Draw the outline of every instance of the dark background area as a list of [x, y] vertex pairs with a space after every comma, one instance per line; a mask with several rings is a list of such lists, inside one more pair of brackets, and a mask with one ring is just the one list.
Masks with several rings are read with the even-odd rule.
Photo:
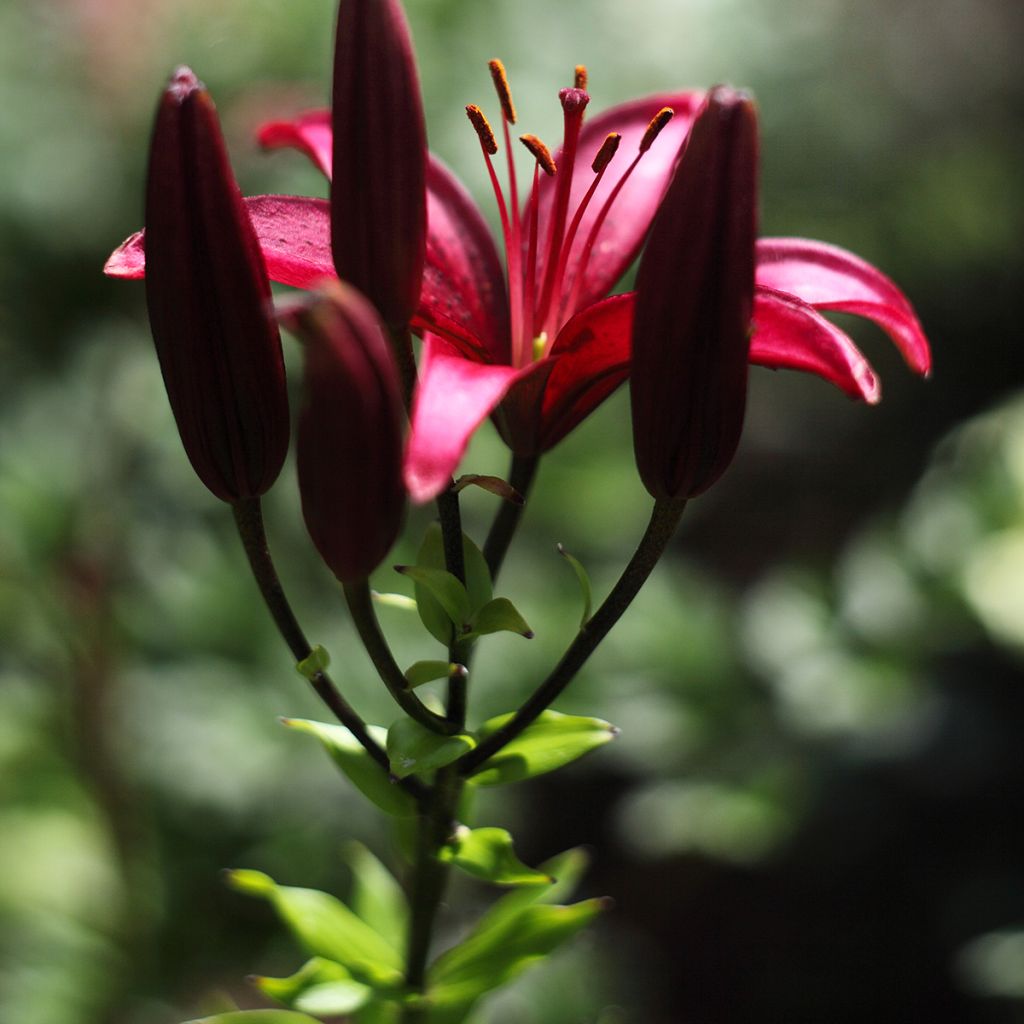
[[[883, 378], [883, 404], [862, 408], [816, 379], [755, 370], [741, 456], [721, 483], [691, 506], [671, 553], [628, 615], [558, 706], [614, 721], [622, 737], [572, 768], [480, 801], [484, 822], [509, 824], [528, 863], [584, 843], [592, 853], [583, 893], [614, 895], [616, 908], [571, 948], [480, 1009], [485, 1024], [746, 1024], [750, 1022], [1014, 1022], [1024, 1020], [1024, 407], [1018, 307], [1022, 278], [1021, 5], [1010, 0], [607, 2], [409, 0], [432, 144], [491, 211], [483, 165], [461, 107], [492, 102], [486, 60], [504, 58], [525, 130], [554, 140], [560, 112], [554, 95], [580, 60], [589, 64], [594, 110], [646, 93], [727, 81], [753, 89], [762, 112], [763, 233], [820, 238], [851, 248], [895, 277], [915, 305], [934, 346], [934, 378], [917, 381], [874, 327], [844, 318]], [[105, 255], [139, 224], [149, 117], [172, 66], [187, 61], [214, 91], [243, 190], [323, 194], [323, 184], [297, 157], [259, 154], [251, 138], [259, 121], [324, 101], [334, 12], [327, 0], [201, 4], [192, 0], [7, 0], [0, 8], [0, 866], [0, 1020], [31, 1024], [167, 1024], [223, 1006], [260, 1004], [245, 975], [293, 971], [302, 958], [266, 909], [224, 887], [222, 867], [256, 867], [287, 883], [347, 891], [340, 844], [354, 835], [394, 864], [393, 839], [309, 741], [278, 726], [277, 715], [319, 716], [259, 605], [228, 515], [196, 482], [180, 450], [148, 337], [141, 287], [102, 278]], [[578, 591], [553, 546], [560, 540], [587, 565], [599, 593], [611, 585], [642, 529], [649, 503], [632, 467], [626, 395], [620, 393], [547, 459], [503, 586], [538, 634], [488, 641], [474, 683], [474, 719], [508, 710], [524, 697], [567, 643], [578, 615]], [[306, 630], [331, 650], [338, 679], [373, 722], [394, 717], [358, 650], [335, 586], [309, 550], [290, 465], [266, 503], [272, 541]], [[439, 654], [408, 617], [388, 609], [380, 614], [403, 663]], [[471, 881], [458, 884], [444, 925], [449, 939], [494, 893]], [[504, 474], [507, 455], [489, 427], [473, 444], [464, 471]], [[481, 541], [495, 500], [480, 491], [464, 501], [468, 530]], [[413, 555], [430, 512], [414, 512], [396, 561]], [[401, 589], [385, 568], [375, 585]]]

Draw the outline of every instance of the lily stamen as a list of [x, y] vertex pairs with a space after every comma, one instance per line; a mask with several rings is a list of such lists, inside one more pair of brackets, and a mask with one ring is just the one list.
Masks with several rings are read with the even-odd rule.
[[563, 312], [570, 315], [577, 305], [591, 254], [599, 234], [610, 211], [622, 189], [645, 154], [674, 115], [673, 108], [665, 107], [659, 110], [650, 121], [639, 144], [637, 154], [614, 186], [594, 222], [581, 254], [570, 291], [568, 300], [563, 307]]
[[586, 90], [588, 85], [588, 72], [585, 65], [581, 64], [575, 66], [574, 73], [574, 87], [582, 90]]

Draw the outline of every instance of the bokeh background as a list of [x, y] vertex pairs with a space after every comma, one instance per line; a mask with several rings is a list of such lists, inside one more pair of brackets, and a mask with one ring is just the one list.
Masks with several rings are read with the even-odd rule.
[[[590, 66], [594, 110], [646, 92], [727, 81], [754, 89], [763, 115], [763, 231], [823, 238], [852, 248], [896, 277], [913, 300], [935, 346], [934, 379], [917, 381], [874, 327], [849, 322], [885, 381], [881, 407], [856, 406], [819, 380], [755, 370], [743, 450], [727, 478], [690, 508], [670, 558], [559, 706], [608, 718], [624, 730], [617, 742], [570, 768], [483, 802], [484, 820], [510, 822], [527, 861], [586, 843], [593, 857], [584, 892], [615, 895], [616, 907], [590, 934], [480, 1010], [485, 1024], [727, 1024], [751, 1022], [1007, 1022], [1024, 1020], [1024, 409], [1022, 366], [1021, 5], [1015, 0], [500, 0], [409, 0], [432, 144], [491, 209], [465, 102], [493, 103], [485, 60], [500, 55], [508, 66], [524, 129], [554, 141], [560, 116], [554, 94], [581, 60]], [[243, 189], [323, 194], [323, 183], [296, 156], [258, 154], [251, 135], [259, 120], [324, 102], [334, 19], [330, 0], [5, 0], [0, 6], [0, 927], [0, 1020], [21, 1024], [169, 1024], [222, 1007], [260, 1005], [247, 973], [289, 973], [302, 959], [268, 911], [223, 886], [222, 867], [259, 867], [285, 882], [346, 892], [341, 843], [354, 836], [392, 860], [392, 839], [308, 740], [278, 726], [277, 715], [320, 716], [258, 603], [227, 513], [193, 478], [178, 444], [146, 328], [142, 287], [102, 278], [106, 253], [139, 224], [149, 117], [172, 66], [189, 62], [215, 93]], [[622, 393], [548, 458], [504, 585], [539, 635], [488, 639], [476, 676], [475, 714], [501, 713], [523, 697], [567, 642], [579, 612], [576, 583], [554, 549], [561, 540], [607, 589], [642, 529], [648, 505], [631, 460]], [[308, 633], [332, 650], [338, 678], [371, 720], [393, 717], [356, 645], [336, 587], [308, 550], [290, 466], [266, 502], [272, 542]], [[405, 614], [381, 612], [403, 660], [438, 656]], [[506, 456], [488, 427], [472, 447], [465, 469], [503, 474]], [[469, 530], [481, 539], [495, 500], [479, 491], [464, 501]], [[494, 893], [468, 882], [456, 888], [455, 907], [482, 908]], [[410, 556], [429, 516], [415, 513], [400, 557]]]

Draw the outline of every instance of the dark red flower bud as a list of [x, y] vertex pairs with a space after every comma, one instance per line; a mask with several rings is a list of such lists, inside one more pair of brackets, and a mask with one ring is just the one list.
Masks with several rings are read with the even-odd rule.
[[270, 310], [271, 293], [261, 250], [232, 172], [213, 103], [205, 88], [188, 68], [176, 70], [161, 99], [152, 136], [146, 194], [146, 293], [150, 323], [168, 395], [187, 455], [203, 483], [220, 499], [231, 502], [260, 495], [271, 487], [281, 468], [288, 448], [289, 420], [280, 335]]
[[743, 425], [754, 283], [758, 140], [755, 108], [747, 95], [722, 87], [713, 90], [691, 130], [672, 182], [658, 212], [638, 270], [631, 381], [635, 457], [644, 485], [656, 499], [684, 499], [701, 493], [717, 480], [734, 457]]
[[340, 581], [347, 583], [364, 579], [383, 559], [399, 534], [404, 512], [405, 494], [401, 477], [404, 417], [396, 365], [381, 321], [371, 304], [352, 287], [337, 283], [326, 286], [316, 299], [285, 314], [284, 323], [305, 342], [305, 400], [298, 426], [297, 467], [304, 519], [318, 552]]
[[399, 0], [341, 0], [338, 16], [333, 85], [333, 177], [331, 189], [331, 233], [334, 264], [339, 278], [356, 286], [375, 305], [390, 330], [405, 330], [417, 306], [421, 287], [426, 241], [426, 130], [417, 75], [408, 28]]

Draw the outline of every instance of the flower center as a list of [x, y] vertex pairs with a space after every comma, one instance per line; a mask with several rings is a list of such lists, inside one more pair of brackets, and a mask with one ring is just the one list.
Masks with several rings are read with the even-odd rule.
[[[648, 125], [635, 156], [607, 195], [577, 253], [572, 274], [568, 274], [571, 256], [583, 219], [619, 146], [621, 135], [613, 132], [605, 138], [590, 166], [595, 177], [570, 216], [573, 180], [584, 114], [589, 101], [586, 66], [576, 65], [573, 86], [558, 92], [563, 111], [563, 140], [558, 167], [546, 145], [534, 135], [521, 135], [520, 140], [535, 160], [527, 223], [524, 227], [519, 210], [519, 193], [509, 128], [517, 118], [505, 68], [499, 59], [488, 64], [502, 112], [502, 129], [507, 159], [508, 203], [491, 159], [499, 151], [495, 134], [479, 106], [469, 105], [465, 110], [478, 135], [498, 207], [505, 248], [510, 307], [511, 357], [513, 366], [523, 366], [546, 355], [561, 326], [576, 312], [591, 254], [607, 216], [635, 168], [674, 113], [669, 107], [659, 111]], [[556, 179], [545, 239], [539, 240], [539, 185], [541, 172]]]

